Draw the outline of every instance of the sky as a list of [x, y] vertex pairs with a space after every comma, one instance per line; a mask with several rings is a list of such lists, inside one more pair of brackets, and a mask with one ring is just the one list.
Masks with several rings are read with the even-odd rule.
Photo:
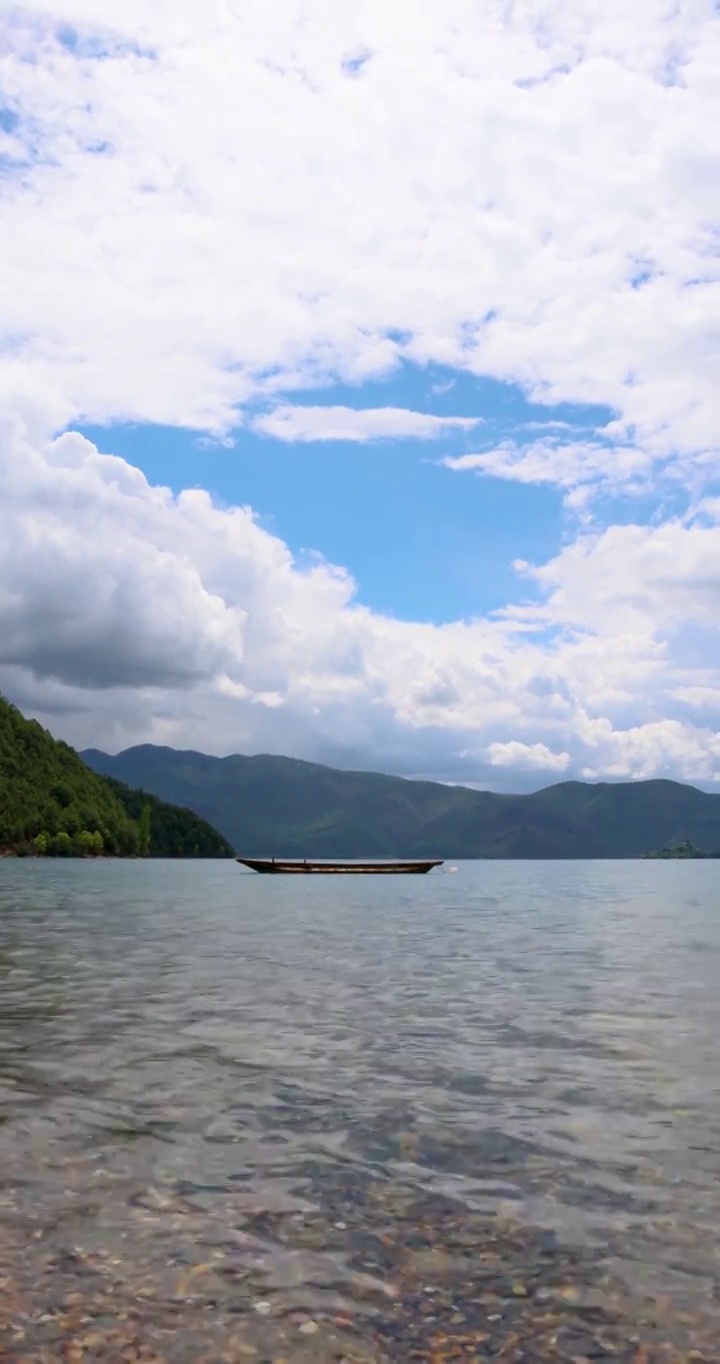
[[266, 752], [504, 790], [533, 790], [556, 781], [673, 778], [720, 790], [720, 92], [720, 24], [712, 0], [406, 0], [343, 7], [330, 0], [31, 0], [2, 6], [0, 26], [0, 691], [66, 741], [114, 752], [145, 741], [215, 753]]

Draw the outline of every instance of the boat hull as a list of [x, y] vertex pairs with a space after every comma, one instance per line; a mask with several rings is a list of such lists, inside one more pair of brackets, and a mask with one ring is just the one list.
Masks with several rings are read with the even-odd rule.
[[325, 861], [236, 858], [238, 862], [260, 873], [285, 874], [425, 874], [434, 868], [442, 865], [442, 859], [424, 859], [409, 861], [367, 862], [333, 861]]

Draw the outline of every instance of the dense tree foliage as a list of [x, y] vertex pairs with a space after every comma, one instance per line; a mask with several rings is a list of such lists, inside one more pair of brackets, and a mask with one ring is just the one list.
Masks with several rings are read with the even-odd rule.
[[28, 720], [4, 699], [0, 697], [0, 846], [64, 855], [99, 852], [124, 855], [135, 855], [139, 850], [138, 828], [107, 781], [90, 771], [70, 747], [53, 739], [37, 722]]
[[141, 790], [134, 790], [111, 778], [105, 778], [106, 782], [122, 803], [127, 814], [137, 823], [141, 855], [146, 848], [148, 855], [162, 857], [220, 857], [232, 855], [233, 850], [223, 837], [209, 824], [190, 810], [162, 802], [156, 797]]
[[52, 738], [37, 722], [26, 719], [17, 709], [0, 696], [0, 849], [33, 855], [78, 856], [224, 856], [232, 853], [228, 844], [215, 830], [189, 811], [182, 811], [92, 772], [71, 747]]

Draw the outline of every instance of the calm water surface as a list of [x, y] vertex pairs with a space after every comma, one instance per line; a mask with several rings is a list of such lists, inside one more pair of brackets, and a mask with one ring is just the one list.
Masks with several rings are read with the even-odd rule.
[[333, 1360], [720, 1359], [720, 959], [720, 863], [459, 863], [458, 873], [415, 878], [266, 878], [228, 864], [5, 861], [0, 862], [0, 1342], [10, 1360]]

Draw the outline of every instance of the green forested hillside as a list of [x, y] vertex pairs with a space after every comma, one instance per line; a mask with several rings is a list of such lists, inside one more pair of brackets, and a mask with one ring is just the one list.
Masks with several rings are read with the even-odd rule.
[[107, 784], [117, 796], [130, 818], [137, 823], [142, 835], [143, 821], [147, 822], [150, 834], [149, 855], [159, 857], [224, 857], [233, 855], [233, 850], [224, 838], [206, 821], [190, 810], [163, 802], [153, 795], [142, 790], [134, 790], [111, 778], [106, 778]]
[[0, 696], [0, 851], [42, 855], [75, 855], [226, 856], [232, 852], [225, 840], [193, 812], [181, 810], [93, 773], [70, 746], [53, 739], [37, 722], [28, 720], [14, 707]]
[[720, 796], [669, 780], [616, 783], [565, 782], [528, 795], [504, 795], [366, 772], [347, 772], [284, 757], [232, 755], [224, 758], [146, 745], [112, 756], [93, 750], [83, 755], [92, 768], [191, 808], [221, 831], [241, 854], [263, 856], [574, 858], [636, 857], [687, 838], [702, 852], [720, 850]]

